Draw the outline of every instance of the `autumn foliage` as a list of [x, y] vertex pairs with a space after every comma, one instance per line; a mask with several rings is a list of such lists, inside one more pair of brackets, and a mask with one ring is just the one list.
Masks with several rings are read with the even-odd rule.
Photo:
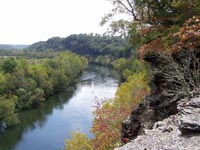
[[92, 131], [94, 135], [94, 139], [92, 141], [95, 150], [109, 150], [113, 149], [113, 148], [121, 145], [121, 141], [120, 137], [121, 133], [121, 123], [130, 113], [133, 107], [141, 101], [149, 92], [148, 82], [146, 74], [146, 72], [141, 72], [133, 75], [128, 78], [128, 81], [122, 84], [117, 91], [116, 95], [114, 99], [106, 100], [100, 100], [96, 99], [96, 105], [95, 118], [93, 122], [93, 126]]
[[73, 131], [71, 137], [71, 139], [68, 139], [65, 141], [66, 145], [66, 150], [92, 150], [92, 148], [90, 140], [87, 136], [87, 135], [79, 131]]
[[[144, 55], [150, 52], [156, 51], [157, 52], [161, 52], [167, 54], [172, 54], [178, 52], [178, 51], [187, 49], [188, 50], [194, 50], [194, 49], [199, 47], [200, 45], [200, 20], [199, 18], [194, 16], [187, 21], [186, 22], [182, 27], [180, 27], [178, 31], [174, 32], [170, 32], [170, 28], [164, 28], [169, 32], [164, 35], [165, 36], [159, 36], [156, 38], [155, 39], [153, 38], [147, 43], [143, 44], [139, 49], [139, 55], [141, 59], [145, 56]], [[142, 37], [143, 36], [145, 36], [154, 30], [155, 30], [155, 28], [149, 27], [148, 28], [141, 30]], [[162, 32], [159, 33], [162, 34]]]
[[194, 17], [188, 20], [180, 30], [178, 33], [174, 34], [174, 38], [176, 38], [178, 36], [179, 41], [173, 44], [172, 52], [176, 52], [181, 50], [183, 49], [194, 50], [194, 49], [199, 47], [200, 45], [200, 18], [194, 16]]

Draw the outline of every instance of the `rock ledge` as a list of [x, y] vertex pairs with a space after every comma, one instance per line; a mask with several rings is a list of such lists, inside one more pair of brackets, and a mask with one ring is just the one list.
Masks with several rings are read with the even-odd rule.
[[177, 107], [178, 111], [178, 113], [167, 118], [162, 121], [160, 121], [156, 122], [151, 130], [145, 129], [143, 134], [139, 136], [135, 139], [129, 143], [123, 146], [124, 147], [117, 148], [114, 150], [200, 150], [200, 97], [197, 97], [190, 100], [184, 99], [180, 101]]

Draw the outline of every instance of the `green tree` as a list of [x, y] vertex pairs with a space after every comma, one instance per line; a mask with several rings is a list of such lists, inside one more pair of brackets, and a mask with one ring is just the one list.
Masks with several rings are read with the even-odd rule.
[[116, 59], [113, 63], [114, 68], [120, 71], [121, 73], [125, 68], [126, 70], [126, 62], [127, 62], [125, 58], [119, 58], [121, 59]]
[[47, 67], [46, 69], [43, 65], [39, 64], [41, 65], [36, 64], [38, 65], [33, 65], [33, 66], [29, 68], [29, 72], [31, 75], [31, 76], [36, 82], [38, 86], [39, 87], [43, 89], [44, 89], [45, 94], [48, 95], [52, 94], [53, 90], [53, 86], [50, 80], [49, 79], [48, 73], [47, 71]]
[[36, 90], [35, 88], [31, 94], [30, 99], [31, 100], [29, 100], [31, 104], [32, 105], [36, 105], [46, 100], [44, 98], [45, 95], [44, 90], [40, 88], [36, 88]]
[[147, 0], [109, 0], [113, 5], [113, 7], [112, 12], [105, 16], [104, 20], [107, 21], [115, 15], [119, 13], [123, 13], [128, 14], [132, 17], [132, 21], [136, 21], [136, 22], [144, 24], [157, 25], [161, 24], [164, 25], [171, 25], [176, 24], [183, 23], [188, 19], [195, 15], [199, 15], [200, 14], [199, 9], [200, 11], [200, 1], [198, 0]]
[[2, 66], [3, 71], [6, 73], [12, 73], [15, 69], [17, 65], [17, 64], [14, 58], [7, 58], [4, 62]]
[[9, 98], [3, 97], [5, 96], [0, 96], [0, 129], [2, 128], [6, 128], [8, 126], [15, 125], [20, 122], [19, 121], [17, 118], [17, 114], [15, 114], [15, 103], [17, 99], [16, 95]]
[[5, 86], [6, 82], [5, 84], [6, 80], [5, 77], [1, 72], [0, 75], [0, 86], [1, 84], [0, 89], [0, 95], [4, 94], [4, 90]]

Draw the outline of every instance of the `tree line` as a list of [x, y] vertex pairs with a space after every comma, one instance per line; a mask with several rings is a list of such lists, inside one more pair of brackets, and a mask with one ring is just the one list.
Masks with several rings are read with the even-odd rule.
[[73, 53], [69, 52], [65, 52], [59, 54], [55, 57], [51, 59], [43, 59], [39, 60], [35, 59], [18, 59], [11, 57], [3, 59], [0, 59], [0, 120], [0, 129], [17, 124], [19, 121], [16, 114], [19, 110], [32, 108], [37, 107], [40, 103], [45, 101], [47, 97], [56, 93], [64, 90], [76, 82], [78, 76], [83, 70], [87, 66], [87, 61], [84, 57], [80, 57]]
[[89, 34], [77, 34], [79, 35], [74, 34], [69, 36], [65, 38], [61, 38], [57, 37], [51, 38], [45, 42], [41, 42], [35, 43], [25, 49], [30, 50], [31, 50], [39, 52], [49, 50], [58, 51], [69, 50], [80, 55], [97, 56], [101, 55], [103, 56], [108, 55], [114, 57], [127, 57], [129, 54], [131, 49], [130, 46], [127, 41], [123, 38], [119, 37], [103, 36], [96, 34], [97, 35]]

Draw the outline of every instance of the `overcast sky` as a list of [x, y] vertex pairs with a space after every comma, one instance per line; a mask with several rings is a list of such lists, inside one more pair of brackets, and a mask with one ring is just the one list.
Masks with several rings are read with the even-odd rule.
[[99, 22], [101, 21], [101, 17], [111, 9], [111, 4], [105, 0], [0, 0], [0, 44], [31, 44], [38, 41], [45, 40], [52, 37], [58, 36], [65, 37], [71, 34], [86, 33], [104, 33], [107, 29], [104, 27], [100, 27]]

